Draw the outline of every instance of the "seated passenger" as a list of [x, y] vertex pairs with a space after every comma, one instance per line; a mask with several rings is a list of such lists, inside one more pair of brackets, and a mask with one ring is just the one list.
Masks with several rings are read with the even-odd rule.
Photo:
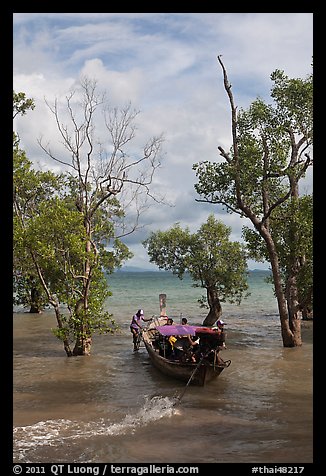
[[[171, 337], [176, 338], [173, 336], [163, 336], [162, 340], [160, 343], [160, 349], [159, 354], [164, 357], [167, 358], [171, 358], [174, 349], [171, 343]], [[173, 325], [173, 319], [168, 317], [167, 318], [167, 322], [163, 325]]]
[[172, 359], [173, 360], [177, 359], [178, 355], [178, 349], [176, 349], [175, 344], [177, 340], [177, 339], [175, 336], [171, 335], [168, 339], [169, 346], [167, 347], [171, 347], [168, 350], [168, 358]]
[[173, 321], [174, 322], [172, 318], [167, 318], [167, 322], [163, 325], [173, 325]]
[[185, 346], [185, 350], [186, 358], [188, 361], [197, 362], [200, 360], [201, 355], [199, 343], [199, 337], [195, 336], [192, 336], [188, 335], [187, 338], [187, 345]]

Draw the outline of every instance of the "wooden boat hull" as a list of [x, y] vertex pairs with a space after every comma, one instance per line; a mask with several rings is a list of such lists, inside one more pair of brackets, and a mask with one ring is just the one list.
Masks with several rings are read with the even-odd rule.
[[144, 331], [143, 336], [143, 342], [153, 365], [164, 374], [187, 383], [192, 375], [191, 381], [189, 383], [193, 385], [203, 386], [207, 383], [218, 377], [225, 367], [212, 364], [208, 362], [204, 362], [200, 364], [194, 363], [184, 363], [177, 361], [173, 361], [163, 357], [153, 348], [149, 337]]

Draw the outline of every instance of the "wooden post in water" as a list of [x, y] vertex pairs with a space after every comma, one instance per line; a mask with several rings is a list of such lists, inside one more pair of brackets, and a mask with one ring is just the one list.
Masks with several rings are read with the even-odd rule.
[[160, 313], [160, 316], [166, 316], [166, 294], [159, 294]]

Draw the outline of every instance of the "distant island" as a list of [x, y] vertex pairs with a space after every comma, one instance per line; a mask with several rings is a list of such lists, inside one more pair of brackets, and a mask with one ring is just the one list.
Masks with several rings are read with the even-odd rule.
[[[117, 272], [149, 272], [170, 273], [170, 271], [168, 271], [157, 269], [152, 269], [144, 268], [133, 266], [123, 266], [123, 267], [117, 270]], [[268, 273], [272, 272], [268, 269], [258, 269], [254, 268], [256, 269], [248, 269], [249, 272], [260, 272]]]
[[155, 272], [166, 272], [166, 271], [158, 269], [149, 269], [133, 266], [125, 266], [117, 270], [117, 272], [150, 272], [148, 271]]

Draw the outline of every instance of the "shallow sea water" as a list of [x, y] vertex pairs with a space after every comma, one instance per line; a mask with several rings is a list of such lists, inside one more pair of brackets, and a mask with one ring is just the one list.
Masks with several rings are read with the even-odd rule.
[[188, 386], [180, 402], [176, 398], [183, 393], [185, 385], [161, 374], [151, 365], [144, 347], [137, 353], [132, 352], [132, 339], [129, 329], [130, 317], [141, 306], [148, 316], [158, 313], [158, 294], [167, 292], [168, 314], [174, 314], [176, 322], [184, 314], [192, 324], [200, 324], [206, 310], [199, 310], [197, 300], [201, 293], [193, 289], [189, 280], [181, 282], [172, 276], [159, 273], [117, 273], [111, 285], [114, 294], [108, 305], [122, 329], [117, 335], [94, 336], [92, 356], [67, 358], [60, 343], [49, 330], [56, 325], [52, 311], [37, 315], [21, 312], [14, 312], [14, 390], [13, 394], [14, 416], [14, 462], [109, 463], [308, 463], [313, 462], [313, 401], [312, 397], [313, 371], [313, 322], [302, 323], [303, 346], [295, 349], [283, 349], [276, 305], [271, 289], [263, 280], [263, 272], [252, 277], [250, 298], [240, 306], [225, 305], [223, 317], [227, 322], [227, 349], [223, 351], [223, 357], [233, 362], [216, 380], [203, 387]]

